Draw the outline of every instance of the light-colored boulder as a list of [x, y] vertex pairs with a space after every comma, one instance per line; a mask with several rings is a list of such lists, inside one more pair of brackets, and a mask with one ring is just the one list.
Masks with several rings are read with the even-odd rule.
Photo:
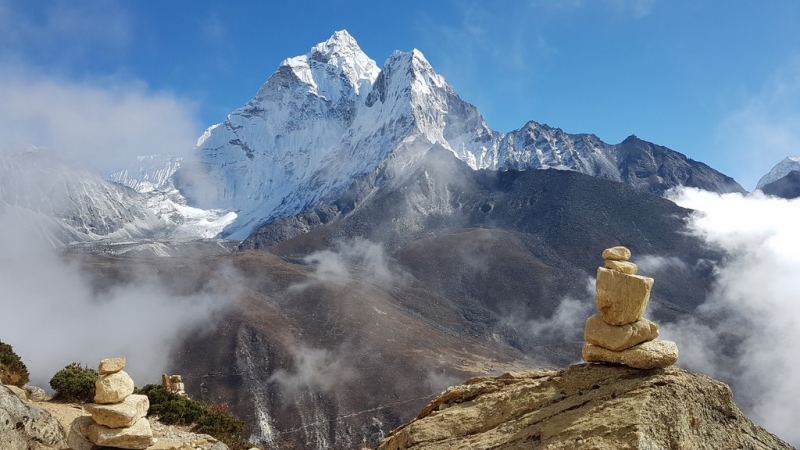
[[29, 400], [26, 391], [16, 386], [12, 385], [4, 385], [4, 388], [5, 387], [11, 391], [15, 396], [21, 400], [26, 402]]
[[668, 367], [676, 362], [678, 358], [678, 350], [677, 346], [674, 342], [661, 340], [655, 340], [642, 343], [631, 348], [618, 352], [606, 349], [602, 347], [586, 343], [583, 348], [582, 355], [584, 360], [588, 362], [606, 362], [622, 364], [632, 368], [643, 369], [652, 369]]
[[0, 385], [0, 450], [27, 450], [34, 449], [39, 450], [62, 449], [66, 447], [66, 433], [56, 418], [47, 411], [35, 405], [23, 402], [5, 386]]
[[26, 385], [24, 388], [27, 394], [29, 400], [35, 402], [43, 402], [49, 400], [50, 398], [45, 391], [41, 388], [34, 386]]
[[638, 271], [637, 265], [633, 263], [628, 261], [624, 261], [606, 260], [604, 263], [605, 268], [618, 271], [626, 274], [635, 275]]
[[84, 409], [90, 413], [96, 423], [112, 428], [130, 427], [139, 419], [146, 416], [149, 406], [149, 400], [147, 396], [143, 395], [128, 395], [123, 402], [115, 404], [88, 404], [84, 405]]
[[71, 450], [92, 450], [97, 447], [87, 439], [89, 426], [94, 424], [94, 422], [90, 416], [79, 416], [71, 424], [67, 439], [67, 444]]
[[126, 357], [116, 357], [114, 358], [104, 359], [100, 361], [98, 371], [99, 375], [109, 374], [117, 372], [121, 370], [125, 367], [126, 363]]
[[96, 386], [95, 403], [106, 404], [117, 403], [122, 402], [125, 398], [133, 393], [134, 389], [134, 381], [124, 370], [113, 373], [104, 375], [100, 375], [96, 382]]
[[642, 318], [633, 323], [619, 326], [609, 325], [602, 319], [600, 315], [594, 315], [587, 320], [585, 328], [584, 337], [585, 341], [591, 344], [603, 347], [610, 350], [619, 351], [627, 349], [643, 342], [654, 340], [658, 337], [659, 333], [658, 325], [644, 318]]
[[611, 325], [623, 325], [635, 322], [641, 318], [646, 308], [654, 281], [652, 278], [626, 274], [613, 270], [600, 267], [597, 272], [596, 291], [596, 304], [602, 318], [605, 322]]
[[623, 261], [627, 261], [631, 256], [631, 251], [625, 247], [621, 246], [617, 246], [611, 248], [605, 249], [602, 254], [603, 259], [608, 260]]
[[88, 427], [88, 439], [93, 443], [100, 446], [105, 446], [126, 449], [144, 449], [156, 443], [152, 433], [149, 422], [146, 418], [140, 418], [133, 426], [126, 428], [111, 428], [97, 424], [93, 424]]

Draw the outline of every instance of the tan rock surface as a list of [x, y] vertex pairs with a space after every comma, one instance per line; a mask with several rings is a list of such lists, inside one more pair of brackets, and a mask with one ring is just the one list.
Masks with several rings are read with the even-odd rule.
[[654, 281], [653, 279], [636, 275], [629, 275], [602, 267], [598, 268], [596, 286], [596, 303], [602, 317], [605, 322], [612, 325], [623, 325], [635, 322], [641, 318], [646, 308]]
[[146, 416], [149, 406], [149, 400], [147, 396], [143, 395], [129, 395], [123, 402], [115, 404], [85, 404], [84, 408], [98, 424], [113, 428], [127, 427], [131, 426], [139, 419]]
[[583, 359], [588, 362], [608, 362], [622, 364], [633, 368], [642, 369], [650, 369], [663, 368], [674, 364], [678, 358], [678, 347], [673, 341], [656, 340], [643, 343], [622, 351], [613, 351], [594, 345], [587, 343], [584, 345], [582, 353]]
[[581, 364], [561, 371], [533, 372], [468, 380], [466, 384], [450, 388], [425, 408], [416, 419], [392, 432], [377, 448], [384, 450], [415, 449], [447, 450], [464, 449], [594, 449], [598, 450], [651, 449], [690, 449], [707, 450], [730, 449], [791, 449], [789, 445], [748, 420], [734, 404], [730, 389], [722, 383], [703, 375], [692, 374], [673, 366], [656, 370], [637, 370], [615, 365]]
[[608, 269], [615, 270], [626, 274], [635, 275], [638, 271], [638, 266], [635, 264], [628, 261], [622, 261], [606, 260], [604, 263], [604, 267]]
[[631, 251], [627, 248], [623, 246], [617, 246], [611, 248], [605, 249], [602, 254], [602, 258], [606, 260], [623, 261], [627, 261], [631, 256]]
[[642, 318], [631, 324], [616, 326], [607, 324], [599, 314], [590, 317], [586, 323], [584, 334], [585, 341], [591, 344], [603, 347], [610, 350], [617, 351], [624, 350], [638, 344], [656, 339], [659, 334], [659, 330], [658, 325], [644, 318]]
[[96, 424], [93, 424], [88, 427], [88, 439], [97, 445], [126, 449], [133, 449], [137, 450], [146, 448], [155, 444], [149, 421], [145, 418], [140, 418], [133, 426], [126, 428], [111, 428]]
[[67, 443], [71, 450], [91, 450], [95, 447], [93, 443], [88, 440], [88, 427], [95, 423], [90, 416], [79, 416], [74, 420], [69, 428], [69, 431], [67, 439]]
[[117, 372], [121, 370], [125, 367], [126, 363], [126, 357], [116, 357], [114, 358], [104, 359], [100, 361], [99, 365], [98, 372], [101, 375], [109, 374]]
[[102, 404], [118, 403], [122, 401], [128, 396], [132, 394], [134, 390], [134, 381], [125, 371], [121, 370], [114, 373], [104, 375], [100, 375], [95, 383], [96, 387], [95, 402]]

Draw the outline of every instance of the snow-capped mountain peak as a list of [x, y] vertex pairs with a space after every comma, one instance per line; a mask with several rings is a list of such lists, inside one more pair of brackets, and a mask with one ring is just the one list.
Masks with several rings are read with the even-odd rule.
[[800, 156], [788, 156], [771, 169], [768, 173], [761, 178], [757, 184], [756, 189], [761, 189], [766, 185], [784, 177], [792, 171], [800, 171]]
[[346, 79], [348, 87], [358, 96], [366, 94], [380, 71], [375, 62], [366, 55], [361, 49], [354, 38], [347, 31], [343, 30], [335, 32], [333, 36], [327, 40], [312, 47], [308, 54], [285, 59], [280, 65], [280, 68], [287, 68], [304, 84], [310, 87], [309, 92], [319, 95], [335, 103], [340, 100], [345, 93], [340, 82], [340, 78]]
[[233, 211], [239, 216], [222, 234], [227, 237], [244, 238], [258, 225], [298, 213], [307, 208], [339, 197], [358, 179], [392, 163], [391, 176], [398, 180], [412, 171], [429, 147], [439, 145], [475, 169], [493, 170], [555, 168], [574, 170], [660, 192], [675, 184], [712, 182], [723, 189], [742, 190], [733, 180], [723, 179], [710, 168], [686, 168], [686, 158], [675, 157], [672, 151], [638, 141], [609, 145], [590, 135], [573, 135], [531, 121], [522, 129], [505, 134], [490, 129], [476, 107], [462, 100], [419, 50], [393, 52], [380, 70], [346, 31], [338, 31], [327, 40], [312, 47], [307, 54], [285, 59], [249, 102], [229, 115], [226, 121], [209, 128], [200, 138], [191, 164], [185, 162], [172, 179], [191, 205], [206, 209]]

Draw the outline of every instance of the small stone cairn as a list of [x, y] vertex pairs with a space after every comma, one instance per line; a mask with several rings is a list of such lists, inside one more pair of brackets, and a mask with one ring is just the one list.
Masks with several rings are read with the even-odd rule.
[[72, 423], [67, 442], [73, 450], [91, 450], [99, 448], [145, 449], [155, 444], [149, 421], [145, 417], [149, 408], [149, 398], [144, 395], [133, 395], [134, 383], [130, 376], [123, 370], [127, 360], [123, 357], [118, 357], [100, 361], [98, 372], [100, 376], [96, 382], [95, 403], [84, 405], [84, 409], [92, 416], [80, 416]]
[[601, 254], [605, 261], [604, 267], [598, 267], [596, 286], [596, 304], [600, 312], [587, 320], [584, 334], [585, 342], [582, 353], [583, 359], [588, 362], [606, 362], [617, 363], [640, 369], [652, 369], [666, 367], [675, 363], [678, 357], [677, 345], [672, 341], [656, 340], [660, 332], [656, 324], [642, 317], [647, 305], [654, 279], [636, 275], [638, 268], [635, 264], [628, 261], [631, 255], [630, 249], [620, 246], [607, 249]]

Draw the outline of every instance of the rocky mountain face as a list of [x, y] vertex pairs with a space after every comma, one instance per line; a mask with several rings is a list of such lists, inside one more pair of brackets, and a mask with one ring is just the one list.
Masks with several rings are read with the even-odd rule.
[[762, 186], [760, 189], [763, 193], [787, 199], [791, 199], [800, 197], [800, 170], [792, 170], [784, 176]]
[[186, 164], [176, 173], [175, 182], [192, 203], [204, 208], [235, 210], [240, 217], [222, 234], [242, 240], [259, 225], [290, 217], [338, 198], [357, 181], [393, 162], [391, 176], [404, 179], [430, 146], [439, 146], [453, 153], [473, 170], [521, 170], [553, 168], [576, 171], [606, 179], [628, 183], [648, 192], [660, 194], [672, 186], [685, 185], [720, 192], [745, 192], [736, 182], [705, 165], [666, 148], [632, 137], [617, 145], [606, 144], [593, 135], [575, 135], [534, 122], [507, 134], [490, 129], [476, 108], [461, 99], [443, 77], [437, 74], [419, 50], [392, 53], [380, 70], [346, 31], [340, 31], [304, 55], [285, 60], [248, 104], [230, 114], [225, 122], [210, 127], [198, 141], [195, 164]]
[[559, 371], [543, 371], [507, 374], [497, 377], [484, 377], [467, 380], [463, 385], [451, 387], [421, 410], [415, 419], [395, 430], [377, 448], [381, 450], [406, 449], [515, 449], [530, 448], [553, 449], [581, 448], [604, 449], [662, 449], [681, 448], [704, 449], [738, 448], [757, 449], [793, 449], [790, 445], [750, 421], [735, 405], [729, 386], [703, 375], [693, 374], [672, 366], [663, 369], [641, 370], [606, 364], [581, 364]]

